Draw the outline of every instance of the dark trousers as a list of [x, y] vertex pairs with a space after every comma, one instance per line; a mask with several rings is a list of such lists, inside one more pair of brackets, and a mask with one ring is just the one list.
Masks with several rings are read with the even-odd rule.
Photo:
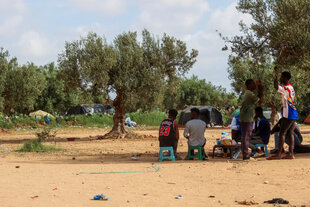
[[173, 147], [174, 153], [175, 157], [177, 152], [178, 140], [176, 139], [163, 139], [159, 138], [159, 141], [160, 147]]
[[241, 146], [243, 157], [244, 158], [250, 157], [249, 156], [248, 150], [250, 141], [253, 128], [253, 123], [251, 122], [242, 122], [240, 123], [241, 131], [241, 138], [242, 138], [241, 142]]

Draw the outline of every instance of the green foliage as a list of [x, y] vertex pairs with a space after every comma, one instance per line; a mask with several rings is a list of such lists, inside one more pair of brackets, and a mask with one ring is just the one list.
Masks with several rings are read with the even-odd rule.
[[[187, 49], [186, 44], [182, 41], [164, 34], [161, 39], [155, 38], [145, 29], [142, 33], [142, 42], [138, 41], [137, 32], [129, 32], [118, 35], [112, 44], [108, 44], [103, 36], [101, 37], [94, 33], [89, 33], [87, 37], [70, 43], [66, 42], [65, 51], [59, 55], [58, 63], [62, 74], [65, 80], [68, 90], [74, 90], [78, 89], [93, 96], [99, 96], [105, 94], [110, 90], [116, 91], [116, 97], [113, 103], [116, 111], [113, 130], [117, 130], [125, 132], [125, 130], [119, 130], [117, 126], [123, 126], [126, 107], [134, 105], [145, 110], [150, 109], [155, 106], [162, 90], [162, 85], [167, 82], [172, 86], [175, 80], [184, 75], [193, 65], [199, 52], [193, 49], [190, 53]], [[174, 91], [174, 87], [170, 87], [170, 93]]]
[[139, 125], [152, 126], [159, 126], [162, 120], [165, 120], [163, 119], [167, 118], [167, 114], [166, 114], [162, 112], [157, 111], [153, 112], [146, 113], [142, 112], [135, 112], [127, 114], [131, 119]]
[[[199, 80], [197, 76], [193, 76], [190, 78], [180, 79], [176, 89], [172, 96], [167, 89], [164, 95], [163, 106], [165, 109], [169, 109], [173, 108], [182, 109], [189, 105], [204, 105], [218, 107], [222, 108], [223, 107], [234, 106], [238, 106], [238, 100], [234, 93], [227, 93], [225, 89], [220, 86], [215, 86], [203, 79]], [[169, 85], [165, 86], [169, 88]]]
[[8, 67], [9, 63], [8, 62], [8, 58], [9, 54], [8, 51], [4, 51], [4, 49], [2, 48], [0, 48], [0, 110], [1, 112], [4, 108], [4, 96], [3, 98], [2, 94], [5, 88], [5, 84], [6, 76], [8, 71]]
[[34, 109], [35, 104], [38, 97], [41, 93], [45, 86], [44, 76], [39, 72], [37, 67], [32, 64], [24, 65], [19, 67], [16, 59], [11, 59], [10, 66], [7, 75], [5, 85], [4, 95], [5, 103], [5, 108], [7, 112], [12, 108], [19, 112], [24, 113], [28, 113]]
[[[310, 108], [309, 99], [310, 92], [309, 88], [310, 84], [309, 80], [310, 74], [310, 4], [309, 0], [240, 0], [237, 9], [241, 12], [251, 15], [254, 21], [250, 26], [240, 23], [242, 34], [231, 38], [224, 38], [225, 41], [230, 44], [232, 53], [229, 60], [229, 69], [230, 77], [233, 81], [232, 85], [239, 95], [244, 89], [244, 83], [247, 78], [261, 79], [265, 87], [264, 92], [265, 100], [264, 105], [279, 109], [280, 97], [273, 88], [273, 79], [283, 71], [290, 71], [293, 77], [291, 81], [296, 91], [296, 103], [299, 110]], [[274, 71], [275, 66], [280, 69]], [[226, 45], [224, 49], [229, 49]]]
[[[250, 14], [254, 21], [250, 26], [240, 23], [242, 35], [231, 38], [223, 38], [227, 43], [231, 44], [231, 50], [234, 55], [240, 58], [245, 59], [249, 58], [257, 64], [267, 64], [271, 56], [275, 66], [282, 70], [294, 68], [299, 71], [304, 70], [309, 78], [310, 66], [310, 17], [309, 13], [310, 9], [310, 4], [309, 0], [240, 0], [237, 9], [243, 13]], [[309, 80], [306, 85], [310, 85]], [[225, 50], [229, 47], [225, 46]]]
[[61, 151], [61, 149], [59, 149], [53, 146], [47, 146], [42, 144], [42, 142], [37, 139], [33, 139], [24, 143], [24, 144], [21, 149], [17, 150], [19, 152], [29, 152], [46, 151]]

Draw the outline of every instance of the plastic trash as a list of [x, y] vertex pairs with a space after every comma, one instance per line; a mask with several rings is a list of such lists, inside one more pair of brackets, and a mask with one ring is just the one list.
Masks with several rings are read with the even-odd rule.
[[176, 199], [183, 199], [183, 196], [181, 195], [179, 195], [174, 198]]
[[96, 200], [109, 200], [109, 198], [103, 194], [97, 194], [99, 195], [95, 195], [93, 199]]
[[10, 150], [8, 148], [4, 148], [3, 151], [8, 152]]
[[233, 155], [233, 159], [238, 159], [239, 156], [241, 152], [241, 149], [237, 149], [239, 150]]

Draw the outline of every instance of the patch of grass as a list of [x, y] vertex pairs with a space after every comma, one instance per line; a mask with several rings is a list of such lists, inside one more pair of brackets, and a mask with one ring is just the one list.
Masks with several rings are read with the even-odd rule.
[[59, 149], [53, 146], [47, 146], [42, 144], [42, 142], [41, 142], [36, 139], [32, 139], [24, 143], [24, 144], [21, 149], [17, 150], [17, 152], [29, 152], [46, 151], [61, 151], [61, 149]]
[[167, 114], [164, 113], [159, 111], [154, 111], [156, 112], [146, 112], [148, 113], [140, 112], [135, 112], [127, 114], [131, 119], [131, 120], [135, 122], [139, 125], [152, 126], [159, 126], [162, 120], [163, 120], [168, 117]]

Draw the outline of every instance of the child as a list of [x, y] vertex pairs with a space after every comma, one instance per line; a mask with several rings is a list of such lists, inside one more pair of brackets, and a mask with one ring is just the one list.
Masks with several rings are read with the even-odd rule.
[[[282, 109], [281, 107], [282, 115], [282, 120], [280, 129], [279, 140], [279, 145], [278, 150], [275, 156], [267, 158], [268, 160], [283, 159], [294, 159], [294, 153], [293, 155], [294, 145], [294, 138], [293, 134], [294, 126], [295, 121], [298, 120], [298, 113], [294, 105], [295, 92], [293, 86], [289, 84], [289, 80], [291, 79], [291, 74], [288, 72], [284, 72], [281, 74], [280, 83], [285, 86], [279, 86], [277, 76], [274, 81], [274, 86], [277, 91], [281, 94], [282, 98]], [[283, 157], [281, 157], [282, 152], [285, 138], [286, 134], [288, 136], [289, 146], [289, 154]]]
[[[244, 94], [242, 99], [240, 113], [239, 122], [240, 120], [241, 136], [242, 140], [241, 147], [243, 156], [243, 160], [249, 160], [250, 158], [248, 154], [249, 143], [251, 138], [251, 134], [253, 129], [254, 112], [255, 106], [258, 102], [262, 102], [263, 92], [263, 86], [261, 82], [262, 81], [256, 81], [256, 84], [255, 83], [253, 79], [247, 79], [245, 83], [247, 89]], [[253, 91], [257, 90], [255, 89], [257, 84], [258, 88], [258, 96], [255, 95]]]
[[176, 152], [177, 154], [177, 149], [179, 137], [178, 123], [175, 120], [177, 116], [178, 112], [174, 109], [170, 109], [168, 113], [168, 119], [164, 119], [161, 123], [159, 131], [159, 141], [160, 147], [173, 147], [174, 153], [174, 154], [177, 158]]

